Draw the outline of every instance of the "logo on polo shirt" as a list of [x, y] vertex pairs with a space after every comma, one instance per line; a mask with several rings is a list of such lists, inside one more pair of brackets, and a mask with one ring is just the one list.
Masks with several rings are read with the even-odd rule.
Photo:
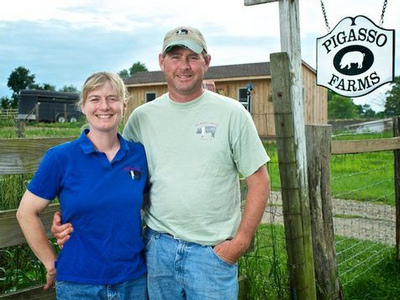
[[141, 176], [141, 172], [142, 173], [140, 169], [135, 167], [125, 167], [124, 170], [125, 171], [128, 173], [131, 178], [131, 179], [136, 180], [140, 180]]

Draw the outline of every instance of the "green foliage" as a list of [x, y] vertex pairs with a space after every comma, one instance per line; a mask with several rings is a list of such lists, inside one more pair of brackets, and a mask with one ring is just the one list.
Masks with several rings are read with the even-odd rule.
[[79, 90], [73, 85], [65, 85], [63, 88], [59, 89], [59, 92], [77, 93], [79, 93]]
[[142, 63], [138, 61], [139, 62], [134, 63], [129, 69], [129, 72], [130, 76], [134, 75], [135, 73], [143, 71], [148, 71], [148, 70], [144, 63]]
[[[396, 248], [382, 244], [337, 236], [336, 239], [336, 253], [343, 253], [343, 262], [338, 259], [339, 267], [339, 273], [342, 284], [345, 297], [348, 300], [379, 300], [388, 299], [386, 300], [398, 299], [400, 292], [400, 266], [396, 256]], [[359, 265], [368, 262], [363, 268]]]
[[395, 76], [394, 81], [391, 85], [391, 89], [386, 93], [387, 96], [385, 104], [385, 114], [388, 116], [400, 116], [400, 76]]
[[11, 89], [12, 89], [15, 94], [18, 94], [21, 90], [25, 89], [31, 85], [34, 84], [35, 80], [35, 75], [31, 74], [30, 70], [29, 70], [22, 66], [21, 66], [13, 70], [8, 79], [8, 81], [7, 86]]
[[133, 63], [133, 64], [129, 69], [129, 71], [125, 69], [121, 70], [118, 74], [122, 79], [125, 79], [133, 75], [138, 72], [147, 71], [149, 71], [148, 70], [145, 64], [138, 61], [139, 62]]
[[10, 109], [12, 105], [12, 99], [11, 99], [7, 97], [1, 97], [0, 100], [0, 105], [2, 109]]
[[239, 274], [245, 276], [248, 282], [247, 299], [258, 300], [289, 300], [289, 287], [287, 265], [287, 256], [285, 246], [284, 227], [280, 225], [262, 224], [259, 228], [255, 236], [254, 243], [254, 250], [249, 251], [242, 256], [239, 262]]
[[56, 91], [56, 87], [53, 85], [47, 83], [39, 84], [34, 83], [29, 85], [29, 89], [38, 90], [52, 91]]
[[333, 95], [331, 100], [328, 101], [328, 118], [331, 119], [352, 119], [357, 117], [357, 106], [354, 104], [352, 99], [335, 94], [336, 95]]
[[118, 73], [119, 76], [123, 79], [125, 79], [129, 77], [129, 74], [128, 70], [124, 69], [119, 72]]

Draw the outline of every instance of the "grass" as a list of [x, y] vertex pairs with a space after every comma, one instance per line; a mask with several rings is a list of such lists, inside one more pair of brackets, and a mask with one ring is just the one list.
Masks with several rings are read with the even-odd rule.
[[[392, 151], [376, 152], [359, 154], [333, 155], [331, 158], [331, 193], [333, 198], [367, 201], [392, 205], [395, 205], [394, 184], [394, 160]], [[280, 181], [277, 148], [276, 143], [264, 143], [267, 152], [271, 159], [267, 166], [271, 179], [272, 190], [280, 190]], [[361, 139], [365, 137], [366, 139], [388, 137], [393, 135], [389, 132], [377, 134], [370, 133], [361, 135], [342, 135], [338, 138], [353, 139]]]
[[[367, 266], [362, 268], [356, 268], [351, 272], [340, 276], [344, 294], [346, 300], [390, 300], [399, 299], [400, 291], [400, 264], [396, 257], [395, 248], [383, 244], [336, 236], [336, 253], [342, 253], [338, 256], [339, 270], [340, 274], [368, 260]], [[239, 274], [247, 276], [248, 281], [248, 300], [286, 300], [290, 299], [284, 235], [284, 228], [280, 225], [261, 225], [256, 233], [255, 250], [244, 255], [239, 262]]]
[[[40, 123], [28, 122], [25, 126], [25, 137], [48, 137], [71, 136], [77, 136], [81, 133], [82, 127], [86, 124], [82, 121], [74, 123]], [[17, 138], [17, 132], [15, 124], [13, 124], [6, 126], [0, 126], [0, 138]]]

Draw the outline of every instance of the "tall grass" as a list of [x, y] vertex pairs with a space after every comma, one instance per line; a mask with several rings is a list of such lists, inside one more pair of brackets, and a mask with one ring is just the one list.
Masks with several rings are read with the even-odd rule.
[[[280, 225], [261, 225], [256, 233], [255, 246], [254, 251], [246, 253], [240, 260], [239, 265], [239, 274], [247, 276], [248, 284], [248, 289], [247, 300], [288, 300], [290, 295], [285, 245], [284, 228]], [[345, 263], [354, 265], [366, 260], [370, 260], [370, 270], [358, 276], [353, 273], [350, 273], [340, 277], [345, 297], [346, 300], [391, 300], [400, 299], [400, 265], [396, 257], [396, 251], [394, 247], [372, 242], [346, 238], [346, 243], [338, 243], [337, 252], [343, 251], [347, 249], [352, 249], [347, 256], [355, 256], [358, 258]], [[380, 256], [376, 259], [372, 258], [377, 251], [384, 252], [384, 257]], [[345, 271], [350, 266], [340, 265]], [[336, 236], [337, 241], [344, 239], [341, 236]]]

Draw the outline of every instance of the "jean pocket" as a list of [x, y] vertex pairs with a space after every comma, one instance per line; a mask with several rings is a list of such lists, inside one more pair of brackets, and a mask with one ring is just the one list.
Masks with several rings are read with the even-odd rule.
[[145, 250], [147, 250], [151, 242], [154, 238], [155, 235], [153, 231], [147, 227], [146, 227], [143, 232], [143, 241], [145, 246]]
[[210, 251], [212, 255], [215, 259], [221, 263], [226, 266], [233, 267], [238, 263], [232, 263], [225, 260], [217, 254], [214, 250], [212, 246], [209, 246]]

